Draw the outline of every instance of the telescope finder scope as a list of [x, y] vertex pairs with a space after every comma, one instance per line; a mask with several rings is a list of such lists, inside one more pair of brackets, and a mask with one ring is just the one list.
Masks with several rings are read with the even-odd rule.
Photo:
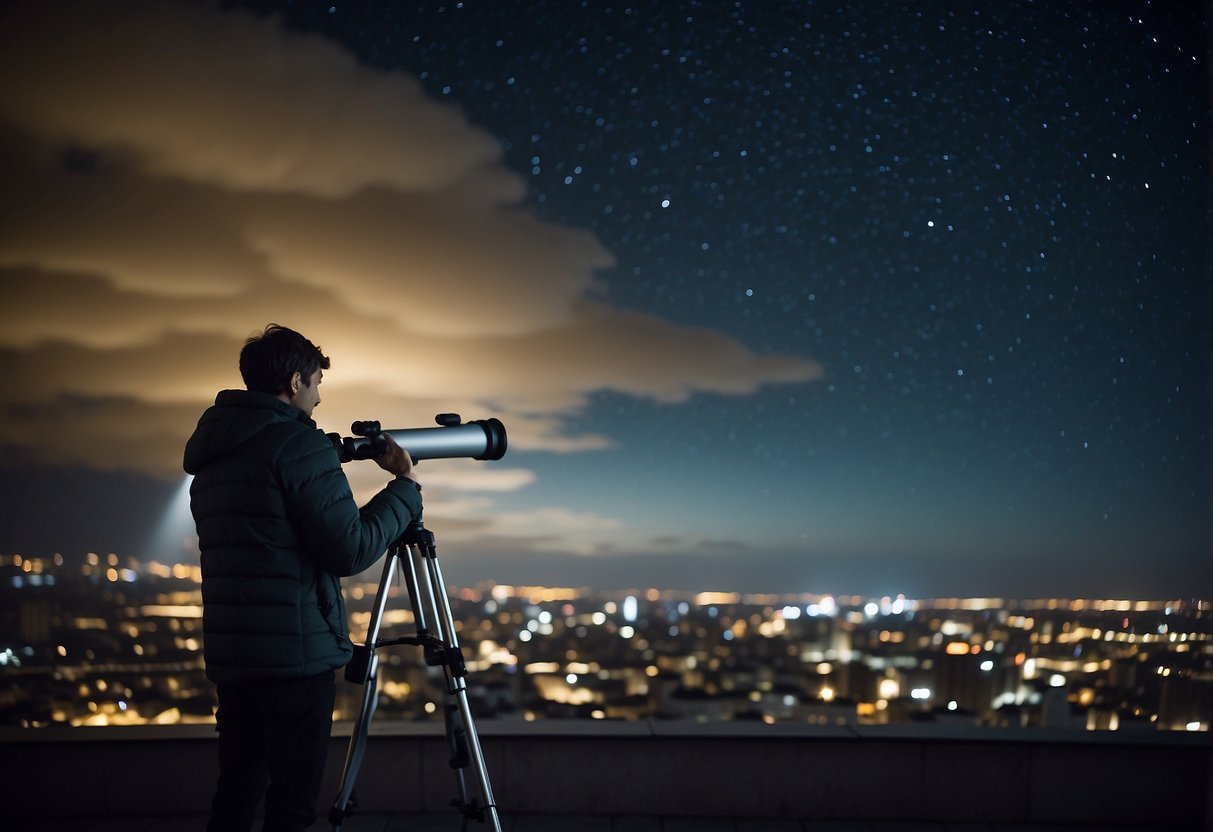
[[327, 434], [343, 464], [352, 460], [376, 458], [382, 451], [382, 435], [389, 435], [417, 461], [428, 459], [469, 457], [478, 460], [497, 460], [503, 457], [507, 448], [507, 434], [503, 423], [495, 418], [462, 423], [458, 414], [445, 413], [436, 415], [437, 428], [393, 429], [383, 430], [379, 421], [356, 421], [351, 426], [352, 437], [342, 437], [336, 433]]

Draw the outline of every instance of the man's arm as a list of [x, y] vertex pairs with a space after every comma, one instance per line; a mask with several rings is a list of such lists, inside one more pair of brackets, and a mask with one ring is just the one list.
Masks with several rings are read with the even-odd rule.
[[387, 453], [377, 461], [381, 467], [397, 475], [360, 510], [355, 502], [347, 479], [331, 443], [320, 432], [304, 437], [302, 453], [296, 460], [282, 466], [283, 486], [289, 514], [300, 546], [316, 558], [324, 570], [339, 577], [355, 574], [372, 566], [414, 518], [420, 517], [422, 502], [419, 486], [410, 477], [412, 466], [411, 457], [390, 438]]

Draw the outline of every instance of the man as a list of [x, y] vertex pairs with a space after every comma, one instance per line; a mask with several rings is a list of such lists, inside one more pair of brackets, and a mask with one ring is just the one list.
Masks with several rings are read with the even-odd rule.
[[262, 334], [247, 339], [238, 362], [247, 390], [224, 390], [202, 416], [185, 449], [184, 469], [195, 476], [189, 492], [201, 550], [205, 673], [218, 687], [219, 774], [208, 831], [250, 830], [261, 796], [266, 796], [264, 830], [302, 830], [312, 825], [330, 736], [336, 672], [353, 655], [339, 578], [370, 568], [421, 511], [420, 486], [411, 479], [411, 457], [388, 436], [386, 452], [375, 462], [396, 477], [359, 510], [332, 444], [311, 419], [328, 359], [311, 341], [294, 331], [271, 323]]

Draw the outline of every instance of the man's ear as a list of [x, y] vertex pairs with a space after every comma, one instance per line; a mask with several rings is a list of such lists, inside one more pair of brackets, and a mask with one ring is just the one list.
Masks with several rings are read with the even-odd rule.
[[296, 395], [299, 391], [302, 380], [301, 372], [295, 371], [292, 375], [290, 383], [290, 388], [289, 395]]

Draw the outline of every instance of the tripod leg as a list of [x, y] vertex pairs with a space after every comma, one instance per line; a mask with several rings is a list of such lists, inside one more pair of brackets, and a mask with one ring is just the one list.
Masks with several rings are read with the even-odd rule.
[[428, 564], [432, 545], [417, 543], [408, 547], [408, 568], [415, 607], [419, 633], [423, 634], [432, 634], [443, 642], [443, 622], [438, 616], [439, 608], [435, 593], [443, 591], [440, 584], [436, 590]]
[[428, 586], [428, 576], [425, 570], [423, 557], [419, 545], [408, 545], [401, 557], [403, 564], [404, 574], [419, 638], [424, 639], [429, 635], [432, 628], [430, 610], [434, 609], [432, 594]]
[[457, 679], [458, 684], [455, 693], [458, 709], [462, 718], [469, 757], [480, 788], [486, 814], [495, 832], [501, 832], [501, 827], [486, 765], [469, 705], [465, 679]]
[[372, 653], [372, 666], [370, 679], [365, 684], [362, 706], [356, 721], [346, 756], [337, 796], [329, 813], [329, 820], [335, 832], [339, 832], [346, 817], [356, 809], [356, 802], [352, 800], [354, 786], [364, 753], [370, 724], [377, 705], [377, 657]]
[[329, 820], [335, 832], [340, 829], [345, 819], [355, 808], [351, 801], [354, 785], [364, 752], [370, 724], [377, 705], [377, 680], [378, 660], [376, 648], [389, 590], [396, 573], [398, 549], [388, 551], [364, 645], [355, 647], [355, 655], [346, 670], [346, 680], [364, 685], [362, 704], [351, 737], [340, 781], [339, 790], [329, 814]]
[[445, 732], [450, 753], [450, 767], [455, 771], [460, 803], [464, 805], [468, 803], [467, 783], [462, 770], [468, 766], [470, 760], [467, 743], [466, 730], [460, 720], [458, 710], [455, 706], [448, 703], [444, 708], [444, 716]]
[[[430, 606], [432, 623], [449, 656], [458, 656], [458, 665], [453, 667], [450, 661], [445, 662], [449, 694], [455, 698], [463, 729], [462, 733], [483, 801], [483, 812], [495, 832], [502, 831], [487, 769], [475, 727], [467, 695], [466, 670], [459, 647], [454, 621], [433, 542], [415, 547], [425, 569], [417, 576]], [[460, 769], [457, 774], [457, 784], [463, 789], [463, 775]], [[470, 809], [466, 799], [461, 797], [464, 809]]]

